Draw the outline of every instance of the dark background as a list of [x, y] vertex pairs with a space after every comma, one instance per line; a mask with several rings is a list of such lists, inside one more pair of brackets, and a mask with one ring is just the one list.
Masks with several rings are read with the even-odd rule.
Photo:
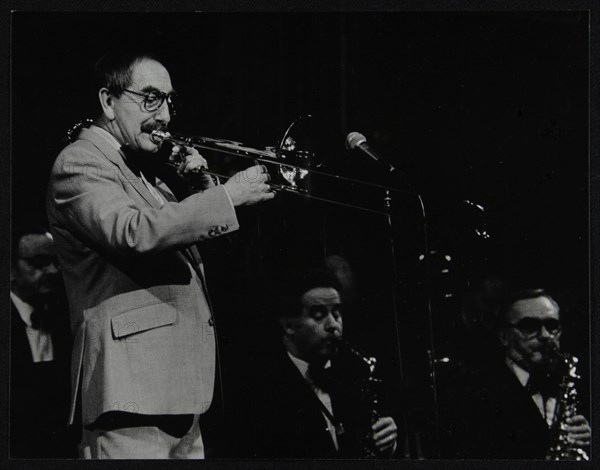
[[469, 199], [484, 205], [501, 265], [520, 264], [526, 254], [537, 261], [525, 263], [538, 274], [552, 274], [567, 283], [587, 278], [588, 58], [587, 13], [563, 12], [463, 13], [197, 13], [173, 14], [105, 13], [17, 13], [13, 15], [12, 94], [12, 129], [13, 147], [13, 217], [43, 217], [43, 190], [49, 168], [67, 130], [77, 121], [97, 114], [96, 96], [87, 89], [90, 68], [98, 56], [121, 41], [160, 50], [168, 59], [173, 81], [186, 106], [173, 122], [173, 128], [191, 133], [233, 139], [259, 148], [276, 143], [287, 127], [299, 114], [312, 114], [325, 161], [342, 160], [347, 173], [367, 177], [373, 165], [365, 157], [347, 152], [342, 145], [347, 132], [361, 131], [377, 151], [394, 161], [431, 206]]
[[[268, 281], [283, 268], [319, 263], [324, 255], [340, 254], [350, 262], [357, 279], [361, 309], [345, 323], [349, 337], [384, 357], [382, 367], [398, 382], [408, 383], [417, 400], [412, 400], [413, 421], [426, 422], [422, 434], [433, 434], [435, 418], [426, 411], [434, 408], [427, 354], [456, 355], [465, 292], [492, 275], [516, 283], [550, 287], [562, 293], [566, 313], [565, 347], [581, 357], [583, 369], [588, 367], [589, 312], [588, 139], [588, 15], [584, 12], [219, 13], [16, 13], [12, 15], [12, 222], [44, 218], [44, 194], [48, 172], [69, 128], [80, 119], [95, 117], [98, 107], [88, 81], [93, 62], [108, 49], [124, 42], [154, 49], [164, 56], [174, 85], [185, 105], [172, 123], [173, 130], [235, 140], [257, 148], [276, 144], [289, 124], [300, 115], [311, 114], [318, 156], [330, 171], [371, 181], [382, 181], [381, 170], [366, 157], [343, 149], [347, 132], [360, 131], [377, 151], [394, 162], [402, 175], [388, 183], [408, 192], [400, 202], [406, 209], [393, 228], [399, 283], [394, 282], [386, 218], [284, 195], [271, 205], [241, 211], [242, 229], [235, 237], [206, 247], [207, 270], [219, 316], [225, 389], [253, 359], [240, 354], [246, 350], [259, 355], [269, 335], [263, 310]], [[427, 213], [427, 239], [414, 193], [421, 194]], [[431, 250], [432, 275], [428, 276], [417, 257]], [[426, 457], [435, 456], [435, 437], [423, 438]], [[400, 329], [402, 361], [398, 359], [396, 327]], [[392, 302], [395, 284], [399, 284], [399, 309]], [[485, 212], [473, 209], [465, 200], [481, 205]], [[485, 227], [489, 240], [474, 233]], [[440, 301], [444, 293], [451, 293], [450, 301]]]

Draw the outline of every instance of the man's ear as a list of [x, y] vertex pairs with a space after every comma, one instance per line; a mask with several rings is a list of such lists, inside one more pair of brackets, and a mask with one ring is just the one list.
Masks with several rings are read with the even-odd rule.
[[507, 335], [508, 333], [507, 328], [501, 327], [498, 331], [497, 336], [501, 344], [505, 347], [508, 345], [508, 340]]
[[107, 119], [111, 121], [115, 119], [114, 106], [114, 97], [106, 87], [99, 89], [98, 95], [103, 112]]
[[291, 318], [287, 316], [282, 316], [279, 318], [279, 322], [283, 329], [286, 335], [293, 335], [295, 331], [294, 324]]

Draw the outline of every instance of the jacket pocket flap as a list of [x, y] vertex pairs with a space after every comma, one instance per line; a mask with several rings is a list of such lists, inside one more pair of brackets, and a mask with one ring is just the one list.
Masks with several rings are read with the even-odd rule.
[[166, 303], [158, 303], [139, 308], [119, 314], [111, 319], [111, 327], [114, 338], [120, 338], [158, 327], [175, 323], [177, 319], [177, 312], [173, 305]]

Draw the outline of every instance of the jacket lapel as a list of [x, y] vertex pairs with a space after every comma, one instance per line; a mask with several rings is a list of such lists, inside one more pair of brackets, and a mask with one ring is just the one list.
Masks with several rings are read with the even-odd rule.
[[319, 442], [324, 451], [325, 451], [333, 457], [337, 456], [338, 452], [335, 448], [333, 441], [327, 430], [328, 424], [322, 412], [322, 403], [310, 385], [305, 379], [289, 357], [285, 351], [283, 359], [285, 372], [281, 374], [281, 380], [288, 388], [287, 396], [290, 404], [296, 405], [295, 413], [297, 422], [304, 424], [303, 428], [319, 431], [315, 437]]
[[[506, 405], [518, 410], [521, 416], [528, 416], [529, 418], [526, 422], [531, 423], [531, 426], [537, 428], [537, 434], [542, 435], [548, 431], [548, 426], [544, 418], [537, 407], [530, 393], [521, 383], [512, 371], [510, 371], [507, 366], [505, 371], [506, 375], [507, 392], [505, 396], [514, 397], [512, 402]], [[520, 397], [518, 402], [515, 397]]]
[[77, 138], [89, 141], [100, 150], [105, 157], [119, 168], [123, 177], [140, 195], [149, 205], [155, 208], [160, 208], [160, 204], [150, 192], [142, 180], [133, 173], [125, 163], [125, 156], [122, 151], [114, 148], [109, 142], [92, 130], [83, 128]]
[[[83, 128], [77, 138], [88, 141], [98, 148], [105, 157], [119, 168], [123, 177], [140, 195], [149, 205], [157, 209], [161, 207], [160, 203], [155, 198], [141, 179], [134, 174], [125, 162], [125, 156], [123, 152], [114, 148], [108, 141], [91, 129]], [[199, 276], [205, 289], [204, 282], [204, 277], [201, 268], [202, 265], [200, 256], [196, 247], [193, 246], [188, 249], [183, 249], [182, 252]], [[157, 182], [157, 189], [168, 202], [177, 200], [167, 186], [159, 179]]]

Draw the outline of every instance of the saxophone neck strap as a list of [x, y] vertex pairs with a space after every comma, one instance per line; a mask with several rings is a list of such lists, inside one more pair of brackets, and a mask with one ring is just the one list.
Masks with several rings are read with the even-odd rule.
[[317, 401], [320, 407], [322, 412], [326, 417], [330, 423], [334, 426], [337, 437], [341, 435], [345, 432], [344, 427], [342, 422], [335, 418], [332, 413], [321, 400], [317, 395], [316, 397]]

